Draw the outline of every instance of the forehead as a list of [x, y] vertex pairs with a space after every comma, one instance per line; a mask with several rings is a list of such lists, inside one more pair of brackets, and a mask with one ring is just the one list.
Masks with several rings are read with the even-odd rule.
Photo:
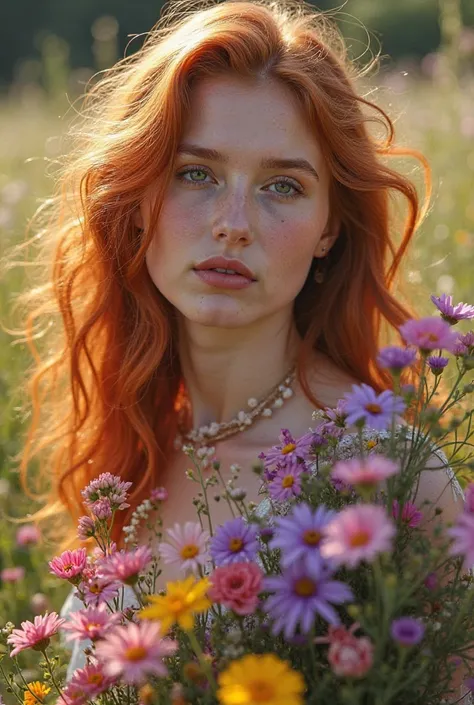
[[309, 125], [290, 90], [275, 80], [267, 79], [258, 82], [231, 76], [220, 76], [205, 79], [194, 86], [191, 98], [191, 109], [183, 135], [183, 140], [225, 152], [230, 155], [256, 157], [265, 154], [272, 156], [304, 158], [314, 161], [316, 166], [321, 164], [321, 152], [314, 128]]

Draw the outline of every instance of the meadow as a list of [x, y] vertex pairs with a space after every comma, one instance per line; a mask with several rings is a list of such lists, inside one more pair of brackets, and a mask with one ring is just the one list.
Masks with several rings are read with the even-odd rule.
[[[451, 293], [457, 301], [474, 302], [474, 73], [465, 69], [458, 78], [443, 70], [439, 54], [427, 58], [421, 66], [408, 63], [381, 72], [372, 80], [371, 97], [382, 104], [395, 120], [397, 140], [400, 144], [418, 149], [429, 159], [433, 178], [433, 192], [430, 209], [412, 244], [409, 261], [402, 272], [402, 282], [407, 300], [424, 316], [433, 311], [428, 294]], [[19, 266], [7, 273], [0, 283], [0, 314], [2, 326], [0, 333], [0, 568], [24, 567], [24, 578], [0, 582], [0, 629], [8, 619], [17, 624], [23, 619], [32, 619], [39, 605], [58, 610], [69, 589], [50, 576], [45, 561], [54, 554], [55, 547], [42, 542], [20, 545], [17, 540], [17, 527], [9, 518], [24, 516], [39, 506], [25, 496], [21, 489], [13, 456], [20, 452], [28, 423], [20, 409], [27, 399], [21, 383], [33, 360], [24, 344], [15, 344], [4, 328], [16, 327], [19, 322], [12, 313], [13, 297], [26, 286], [29, 270]], [[37, 207], [52, 191], [55, 162], [65, 148], [64, 136], [73, 113], [66, 98], [49, 95], [42, 89], [32, 84], [13, 91], [0, 102], [0, 256], [4, 256], [11, 246], [27, 237], [28, 222]], [[414, 160], [399, 159], [396, 166], [414, 177], [421, 190], [421, 170]], [[34, 659], [28, 664], [30, 681], [36, 677]]]

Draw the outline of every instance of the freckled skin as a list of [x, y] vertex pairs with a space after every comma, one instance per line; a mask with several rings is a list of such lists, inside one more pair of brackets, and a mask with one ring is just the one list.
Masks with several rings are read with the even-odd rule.
[[[147, 252], [146, 263], [152, 279], [159, 290], [178, 310], [189, 323], [230, 328], [251, 327], [268, 317], [281, 319], [282, 326], [288, 325], [294, 300], [304, 284], [314, 256], [321, 256], [321, 242], [329, 217], [329, 176], [316, 138], [287, 88], [281, 84], [267, 80], [258, 84], [230, 76], [209, 79], [198, 84], [193, 95], [189, 121], [181, 141], [219, 150], [229, 158], [225, 164], [190, 155], [177, 155], [175, 173], [189, 166], [195, 169], [181, 180], [175, 176], [166, 193], [164, 204], [152, 244]], [[236, 291], [215, 289], [205, 285], [192, 271], [193, 263], [218, 254], [241, 259], [253, 271], [258, 281], [248, 288]], [[319, 182], [308, 174], [292, 169], [262, 169], [259, 162], [265, 157], [304, 158], [318, 171]], [[147, 227], [154, 194], [151, 188], [141, 206], [142, 224]], [[325, 235], [326, 254], [335, 237]], [[304, 192], [291, 199], [288, 194], [298, 193], [297, 188]]]

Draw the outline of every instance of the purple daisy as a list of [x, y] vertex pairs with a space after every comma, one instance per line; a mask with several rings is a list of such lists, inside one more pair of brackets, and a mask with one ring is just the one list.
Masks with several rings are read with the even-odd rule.
[[311, 631], [317, 614], [331, 624], [336, 625], [340, 624], [339, 615], [332, 605], [341, 604], [353, 600], [353, 594], [349, 586], [340, 581], [332, 580], [332, 572], [327, 564], [315, 563], [310, 566], [303, 561], [296, 561], [281, 575], [268, 577], [264, 581], [264, 590], [273, 593], [265, 602], [263, 608], [269, 615], [273, 622], [272, 631], [274, 635], [283, 632], [286, 639], [294, 637], [298, 625], [301, 632], [305, 634]]
[[441, 318], [435, 317], [427, 317], [419, 320], [413, 319], [409, 320], [400, 327], [399, 331], [406, 343], [418, 347], [423, 354], [428, 354], [434, 350], [443, 349], [452, 352], [459, 339], [456, 334], [451, 328], [449, 324]]
[[225, 565], [241, 561], [250, 561], [254, 560], [258, 549], [257, 528], [254, 526], [245, 522], [242, 517], [238, 517], [226, 522], [218, 528], [210, 543], [210, 552], [212, 557], [217, 565]]
[[295, 439], [288, 429], [281, 429], [280, 436], [280, 444], [272, 447], [269, 451], [260, 453], [258, 457], [263, 460], [265, 469], [268, 470], [274, 466], [287, 467], [294, 467], [299, 465], [308, 458], [314, 436], [313, 432], [306, 433], [298, 439]]
[[460, 342], [464, 345], [469, 349], [474, 348], [474, 330], [472, 330], [464, 334], [460, 334], [459, 337]]
[[454, 345], [451, 352], [457, 357], [461, 357], [469, 354], [469, 350], [467, 346], [460, 340], [462, 339], [458, 339], [457, 343]]
[[351, 393], [346, 393], [345, 396], [347, 403], [346, 409], [348, 414], [347, 421], [349, 425], [362, 422], [371, 428], [379, 430], [384, 430], [388, 428], [392, 420], [392, 415], [401, 413], [405, 410], [406, 406], [403, 400], [399, 397], [394, 395], [392, 391], [386, 390], [378, 395], [374, 389], [363, 382], [361, 385], [353, 385]]
[[403, 348], [396, 346], [388, 346], [381, 349], [377, 358], [377, 359], [382, 368], [386, 368], [392, 371], [392, 373], [397, 374], [406, 367], [412, 364], [416, 358], [416, 350], [411, 348]]
[[328, 509], [323, 505], [318, 506], [314, 512], [308, 504], [302, 503], [294, 507], [291, 514], [276, 520], [274, 537], [269, 544], [270, 549], [281, 549], [282, 554], [281, 563], [284, 567], [291, 565], [297, 560], [302, 559], [308, 564], [321, 561], [319, 547], [324, 534], [325, 526], [336, 516], [336, 512]]
[[449, 359], [445, 357], [434, 355], [427, 357], [427, 362], [430, 368], [434, 375], [440, 375], [449, 362]]
[[470, 319], [474, 318], [474, 306], [463, 303], [453, 305], [453, 297], [443, 293], [439, 298], [433, 295], [430, 297], [432, 301], [441, 313], [442, 318], [447, 322], [452, 325], [456, 324], [459, 321], [465, 319]]
[[302, 466], [292, 467], [280, 467], [277, 471], [269, 485], [268, 490], [270, 497], [275, 501], [286, 501], [301, 494], [301, 484]]
[[390, 632], [393, 639], [403, 646], [412, 646], [418, 644], [424, 636], [425, 628], [423, 624], [420, 620], [410, 617], [402, 617], [392, 621]]

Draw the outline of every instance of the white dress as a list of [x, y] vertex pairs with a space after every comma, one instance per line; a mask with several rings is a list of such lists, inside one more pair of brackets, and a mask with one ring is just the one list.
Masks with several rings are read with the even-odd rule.
[[[62, 643], [71, 650], [71, 656], [68, 666], [67, 677], [68, 681], [75, 669], [84, 667], [86, 660], [84, 649], [92, 644], [89, 640], [70, 642], [66, 642], [61, 635]], [[336, 459], [348, 459], [357, 454], [358, 436], [354, 433], [349, 433], [341, 438], [335, 452]], [[454, 500], [464, 500], [464, 493], [444, 453], [433, 445], [432, 451], [441, 461], [449, 478], [453, 494]], [[83, 603], [74, 594], [75, 590], [73, 589], [64, 603], [60, 613], [61, 617], [67, 618], [70, 613], [84, 608]], [[384, 440], [391, 435], [386, 431], [378, 431], [371, 429], [363, 429], [363, 438], [365, 442]], [[272, 508], [272, 502], [266, 497], [260, 503], [256, 511], [259, 516], [264, 517], [270, 515]], [[124, 607], [136, 606], [136, 598], [131, 587], [124, 586]], [[286, 513], [284, 504], [279, 506], [282, 514]], [[466, 698], [461, 702], [465, 705], [469, 705], [470, 700]], [[376, 445], [372, 451], [377, 452]]]

